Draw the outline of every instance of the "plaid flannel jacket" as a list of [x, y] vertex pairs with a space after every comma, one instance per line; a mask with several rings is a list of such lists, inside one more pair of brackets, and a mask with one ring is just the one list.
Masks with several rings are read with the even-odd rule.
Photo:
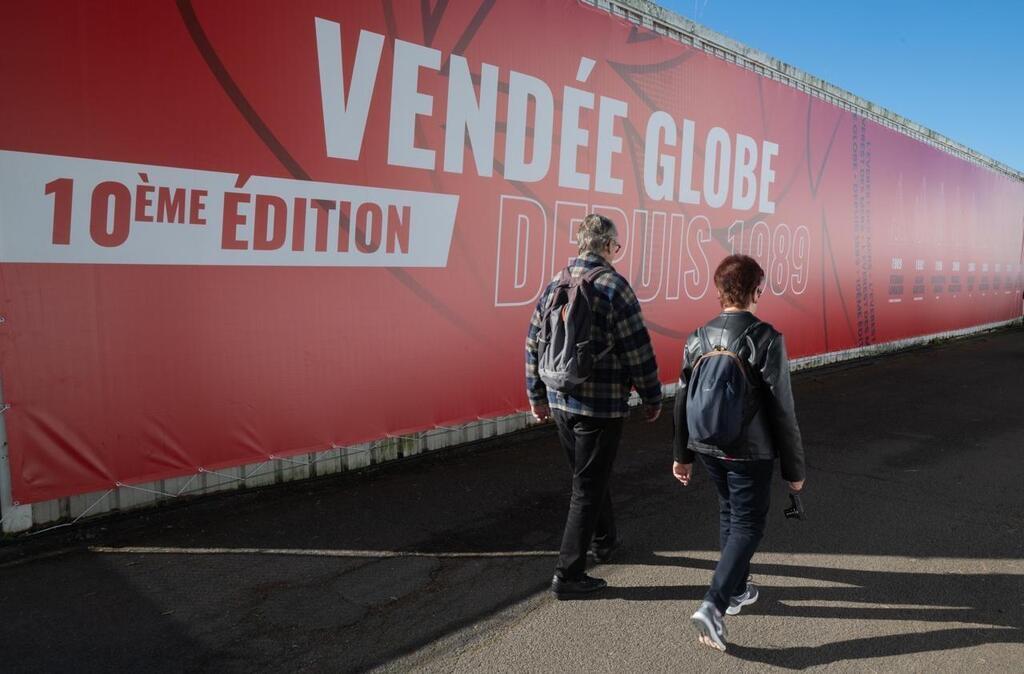
[[607, 261], [595, 254], [587, 254], [576, 258], [569, 265], [570, 272], [575, 279], [597, 266], [607, 266], [610, 271], [599, 276], [594, 285], [596, 298], [593, 308], [592, 338], [595, 352], [600, 352], [611, 343], [613, 349], [595, 364], [592, 376], [569, 394], [548, 390], [538, 374], [538, 337], [542, 323], [542, 315], [555, 284], [553, 280], [541, 295], [532, 316], [526, 342], [526, 381], [529, 400], [533, 405], [547, 403], [552, 408], [579, 415], [606, 418], [628, 416], [628, 399], [631, 387], [635, 387], [644, 403], [650, 405], [660, 404], [662, 393], [655, 356], [638, 301], [627, 280], [615, 271]]

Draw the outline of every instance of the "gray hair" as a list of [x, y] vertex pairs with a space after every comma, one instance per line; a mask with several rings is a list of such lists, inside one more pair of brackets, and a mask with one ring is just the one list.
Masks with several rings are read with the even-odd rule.
[[591, 213], [584, 218], [577, 231], [577, 237], [580, 254], [593, 253], [602, 254], [617, 237], [617, 230], [614, 223], [608, 218], [597, 214]]

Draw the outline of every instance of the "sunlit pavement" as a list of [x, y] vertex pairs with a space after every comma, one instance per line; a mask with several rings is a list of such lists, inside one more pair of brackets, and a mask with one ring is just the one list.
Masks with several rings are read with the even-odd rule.
[[350, 671], [377, 667], [397, 671], [764, 671], [767, 667], [853, 671], [1024, 671], [1024, 413], [1024, 330], [1016, 330], [796, 375], [795, 390], [809, 464], [805, 522], [783, 519], [784, 492], [779, 481], [765, 541], [751, 569], [761, 589], [760, 601], [727, 620], [729, 648], [724, 654], [699, 646], [688, 619], [705, 591], [715, 559], [717, 520], [712, 490], [701, 472], [687, 490], [670, 478], [670, 420], [628, 423], [612, 486], [624, 545], [613, 563], [594, 569], [611, 587], [584, 601], [557, 602], [546, 593], [567, 504], [565, 460], [550, 429], [538, 429], [464, 453], [414, 462], [372, 474], [226, 496], [118, 520], [0, 548], [0, 671], [144, 669], [148, 671]]

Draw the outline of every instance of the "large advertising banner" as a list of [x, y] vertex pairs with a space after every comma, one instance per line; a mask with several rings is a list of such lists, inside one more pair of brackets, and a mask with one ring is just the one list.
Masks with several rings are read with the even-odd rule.
[[250, 2], [239, 0], [119, 0], [101, 3], [41, 1], [0, 7], [0, 362], [14, 496], [25, 503], [303, 453], [526, 409], [522, 361], [528, 317], [546, 282], [575, 254], [574, 227], [590, 211], [615, 220], [623, 247], [614, 264], [636, 290], [652, 333], [663, 382], [676, 381], [684, 336], [719, 310], [710, 276], [719, 259], [734, 251], [755, 255], [769, 275], [760, 315], [785, 333], [791, 356], [818, 354], [1010, 319], [1021, 315], [1024, 183], [935, 149], [780, 83], [574, 1], [417, 0]]

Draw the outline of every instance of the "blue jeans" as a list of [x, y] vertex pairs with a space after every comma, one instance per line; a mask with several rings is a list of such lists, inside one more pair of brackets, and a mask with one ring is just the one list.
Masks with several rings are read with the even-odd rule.
[[770, 500], [770, 491], [774, 460], [731, 461], [698, 454], [717, 489], [719, 498], [721, 557], [717, 565], [705, 600], [713, 603], [723, 613], [728, 606], [730, 597], [744, 593], [749, 572], [749, 563], [763, 536]]

